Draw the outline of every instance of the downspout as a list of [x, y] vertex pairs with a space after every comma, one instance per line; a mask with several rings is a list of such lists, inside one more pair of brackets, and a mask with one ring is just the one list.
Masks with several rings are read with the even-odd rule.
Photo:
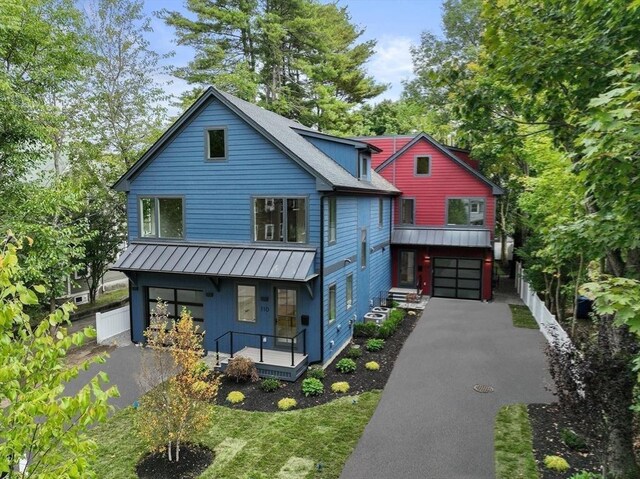
[[133, 317], [132, 296], [132, 289], [131, 280], [127, 277], [128, 288], [129, 300], [129, 312], [130, 334], [130, 340], [133, 344], [134, 343], [133, 338]]
[[321, 364], [324, 364], [324, 219], [324, 201], [327, 195], [323, 194], [320, 197], [320, 256], [320, 322], [319, 320], [320, 328], [320, 348]]

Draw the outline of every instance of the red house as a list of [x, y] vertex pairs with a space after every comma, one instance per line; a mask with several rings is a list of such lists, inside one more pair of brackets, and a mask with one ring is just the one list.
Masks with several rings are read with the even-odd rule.
[[394, 199], [394, 228], [392, 236], [393, 286], [403, 288], [417, 288], [424, 294], [441, 297], [490, 300], [492, 295], [493, 250], [496, 198], [504, 191], [478, 172], [478, 163], [469, 157], [469, 151], [442, 145], [424, 132], [414, 136], [369, 137], [365, 140], [383, 151], [372, 156], [372, 167], [401, 191], [402, 195]]

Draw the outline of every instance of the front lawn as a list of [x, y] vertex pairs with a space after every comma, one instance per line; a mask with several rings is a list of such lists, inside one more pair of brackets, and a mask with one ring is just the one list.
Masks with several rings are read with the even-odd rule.
[[533, 452], [532, 439], [532, 430], [527, 410], [527, 406], [523, 404], [506, 405], [500, 409], [496, 417], [495, 430], [495, 455], [496, 479], [538, 479], [539, 477]]
[[539, 326], [532, 315], [528, 307], [524, 305], [517, 305], [509, 304], [511, 310], [513, 325], [520, 328], [535, 329], [539, 329]]
[[[374, 391], [355, 396], [344, 397], [323, 405], [307, 409], [276, 413], [252, 412], [215, 406], [213, 424], [209, 432], [197, 440], [215, 451], [214, 463], [199, 477], [203, 478], [232, 479], [242, 478], [253, 479], [277, 478], [281, 479], [338, 478], [342, 469], [374, 411], [380, 397], [380, 391]], [[120, 411], [90, 432], [99, 447], [94, 467], [98, 477], [105, 479], [136, 479], [135, 466], [145, 451], [134, 430], [135, 409], [127, 408]]]

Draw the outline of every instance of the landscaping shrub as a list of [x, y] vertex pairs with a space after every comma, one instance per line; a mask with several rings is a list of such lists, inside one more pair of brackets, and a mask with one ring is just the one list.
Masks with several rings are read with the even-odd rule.
[[302, 391], [305, 396], [316, 396], [322, 394], [324, 391], [324, 386], [320, 380], [315, 378], [308, 378], [303, 380], [302, 385]]
[[390, 313], [389, 318], [383, 322], [379, 329], [377, 337], [381, 338], [386, 339], [393, 335], [396, 331], [404, 318], [404, 311], [397, 309], [393, 309]]
[[354, 337], [371, 338], [376, 337], [378, 333], [379, 327], [376, 323], [372, 322], [366, 323], [356, 323], [354, 326]]
[[224, 373], [229, 377], [234, 379], [238, 382], [242, 381], [244, 382], [250, 380], [254, 382], [259, 380], [258, 372], [252, 359], [241, 356], [237, 356], [230, 360]]
[[366, 349], [371, 352], [376, 352], [382, 350], [384, 346], [385, 342], [383, 339], [379, 339], [371, 338], [366, 341]]
[[231, 391], [227, 396], [226, 400], [231, 403], [233, 404], [237, 404], [243, 402], [245, 398], [245, 396], [242, 392], [238, 391]]
[[297, 406], [297, 402], [295, 399], [287, 397], [282, 399], [278, 401], [277, 405], [280, 410], [287, 411], [296, 407]]
[[566, 446], [573, 450], [583, 452], [587, 451], [587, 446], [585, 440], [571, 429], [564, 428], [560, 431], [560, 435], [562, 440]]
[[570, 467], [567, 461], [563, 458], [559, 456], [545, 456], [544, 460], [544, 464], [546, 468], [556, 471], [561, 472], [567, 471]]
[[394, 308], [390, 313], [389, 316], [388, 320], [394, 321], [394, 322], [399, 324], [404, 318], [404, 314], [403, 310]]
[[260, 387], [261, 390], [267, 392], [271, 392], [275, 391], [281, 387], [281, 385], [280, 381], [274, 378], [266, 378], [261, 382]]
[[378, 371], [380, 368], [380, 364], [375, 361], [370, 361], [365, 364], [365, 368], [368, 370], [373, 371]]
[[603, 479], [602, 475], [586, 471], [582, 471], [572, 475], [569, 479]]
[[307, 378], [314, 378], [319, 380], [323, 380], [325, 376], [325, 372], [323, 368], [319, 366], [314, 366], [307, 369]]
[[209, 373], [211, 371], [208, 365], [202, 361], [199, 361], [195, 366], [193, 372], [194, 376], [199, 377], [206, 377]]
[[347, 358], [343, 358], [336, 364], [336, 368], [339, 372], [344, 373], [351, 373], [355, 371], [356, 369], [356, 362], [351, 359]]
[[347, 357], [354, 360], [360, 358], [362, 355], [362, 349], [358, 347], [352, 347], [347, 350], [347, 351], [345, 355]]
[[336, 393], [346, 393], [348, 392], [350, 387], [348, 383], [349, 382], [340, 381], [342, 382], [336, 382], [331, 385], [331, 390]]

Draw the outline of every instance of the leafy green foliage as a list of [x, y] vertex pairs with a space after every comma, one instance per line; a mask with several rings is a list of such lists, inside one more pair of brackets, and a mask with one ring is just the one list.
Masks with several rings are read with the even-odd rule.
[[324, 393], [324, 386], [320, 380], [315, 378], [307, 378], [302, 381], [302, 391], [305, 396], [316, 396]]
[[287, 411], [297, 407], [297, 402], [295, 399], [291, 398], [284, 398], [280, 400], [279, 400], [277, 404], [279, 410]]
[[377, 324], [373, 322], [361, 323], [354, 323], [354, 337], [373, 337], [377, 336], [379, 328]]
[[306, 374], [308, 378], [314, 378], [319, 380], [323, 380], [325, 376], [325, 370], [320, 366], [313, 366], [309, 367]]
[[562, 440], [565, 444], [569, 448], [574, 450], [583, 452], [587, 451], [587, 446], [585, 440], [579, 435], [574, 431], [570, 429], [565, 428], [560, 431], [560, 435]]
[[282, 386], [280, 381], [274, 378], [267, 378], [263, 379], [260, 385], [260, 389], [266, 392], [273, 392], [277, 390]]
[[41, 284], [28, 289], [18, 278], [22, 276], [18, 255], [22, 245], [10, 236], [0, 251], [0, 384], [0, 402], [2, 409], [0, 416], [0, 429], [2, 433], [0, 444], [0, 474], [14, 470], [21, 459], [26, 458], [25, 474], [32, 478], [67, 477], [71, 478], [96, 477], [89, 465], [97, 444], [88, 438], [87, 431], [95, 423], [105, 420], [109, 411], [108, 399], [119, 395], [116, 387], [102, 390], [108, 379], [105, 373], [100, 373], [74, 395], [64, 392], [65, 386], [93, 363], [104, 362], [104, 355], [83, 361], [77, 366], [66, 364], [65, 359], [72, 348], [83, 344], [87, 338], [95, 337], [95, 331], [91, 328], [72, 334], [67, 333], [68, 316], [72, 306], [66, 305], [56, 310], [33, 328], [24, 308], [38, 304], [38, 294], [45, 294], [45, 289]]
[[242, 392], [238, 391], [232, 391], [230, 392], [229, 392], [226, 399], [229, 403], [234, 404], [238, 404], [244, 401], [245, 400], [245, 396]]
[[582, 471], [580, 472], [572, 475], [569, 479], [603, 479], [603, 477], [599, 474], [594, 473], [587, 471]]
[[351, 373], [355, 372], [356, 368], [356, 364], [354, 360], [347, 358], [343, 358], [336, 363], [336, 369], [340, 372], [344, 374]]
[[567, 461], [563, 458], [559, 456], [554, 456], [550, 455], [545, 457], [543, 461], [545, 466], [545, 467], [551, 470], [561, 472], [567, 471], [570, 467]]
[[376, 352], [382, 350], [384, 347], [385, 341], [382, 339], [371, 338], [366, 341], [366, 345], [365, 346], [368, 351], [372, 352]]
[[362, 349], [359, 347], [350, 347], [345, 354], [346, 357], [354, 360], [359, 358], [362, 357]]
[[332, 392], [337, 393], [341, 393], [343, 394], [348, 392], [350, 388], [348, 382], [340, 381], [342, 382], [336, 382], [331, 385], [331, 388]]
[[378, 337], [380, 338], [387, 339], [393, 335], [396, 332], [404, 318], [405, 313], [402, 310], [394, 308], [391, 311], [388, 318], [380, 325], [378, 332]]

